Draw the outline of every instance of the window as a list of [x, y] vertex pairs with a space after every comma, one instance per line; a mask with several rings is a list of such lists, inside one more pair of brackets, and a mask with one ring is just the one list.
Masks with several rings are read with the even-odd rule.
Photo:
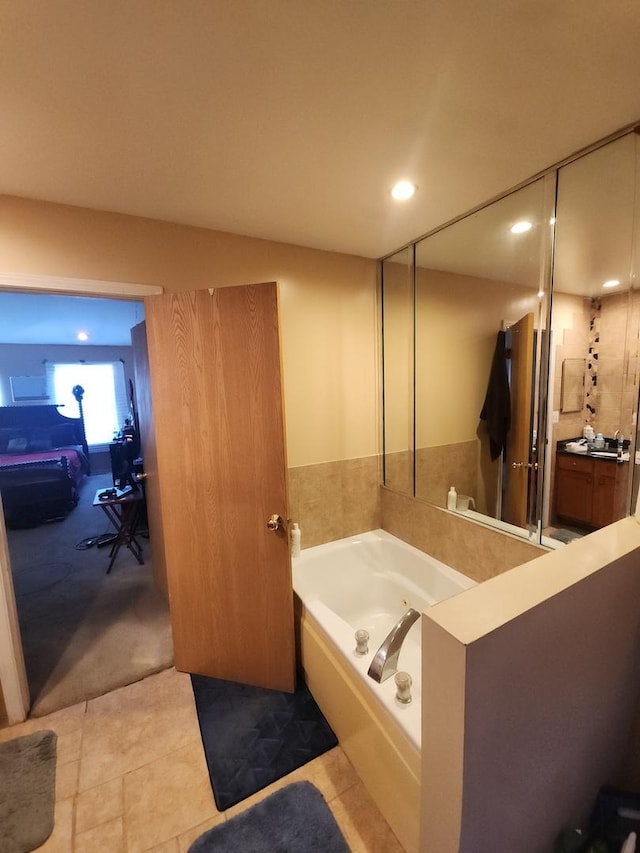
[[130, 417], [130, 411], [127, 398], [123, 363], [119, 361], [96, 363], [47, 363], [47, 388], [52, 403], [63, 405], [62, 414], [69, 417], [78, 417], [78, 405], [72, 389], [79, 384], [85, 391], [82, 401], [87, 441], [89, 446], [109, 444], [113, 439], [114, 433], [122, 427], [125, 418]]

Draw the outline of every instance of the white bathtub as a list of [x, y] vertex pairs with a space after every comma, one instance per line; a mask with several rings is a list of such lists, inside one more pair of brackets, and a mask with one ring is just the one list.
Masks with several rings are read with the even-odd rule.
[[[410, 628], [399, 655], [398, 669], [409, 672], [413, 680], [413, 703], [404, 706], [395, 699], [396, 686], [392, 676], [380, 685], [366, 674], [373, 656], [393, 626], [410, 607], [420, 611], [475, 585], [474, 581], [384, 531], [378, 530], [304, 550], [293, 562], [293, 581], [299, 615], [302, 662], [309, 686], [374, 799], [407, 850], [417, 849], [421, 727], [421, 619]], [[355, 630], [364, 628], [370, 633], [369, 652], [365, 657], [355, 654]], [[401, 788], [406, 796], [397, 797]]]

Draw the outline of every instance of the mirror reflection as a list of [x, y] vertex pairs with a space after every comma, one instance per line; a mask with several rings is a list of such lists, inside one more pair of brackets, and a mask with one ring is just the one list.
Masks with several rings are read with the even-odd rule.
[[413, 319], [414, 312], [413, 293], [413, 247], [401, 251], [384, 261], [382, 266], [383, 286], [383, 371], [384, 393], [383, 413], [384, 423], [384, 483], [395, 491], [413, 495], [414, 484], [413, 425], [414, 388]]
[[[637, 250], [638, 219], [635, 213], [637, 134], [629, 134], [558, 170], [557, 241], [554, 263], [551, 364], [551, 418], [547, 467], [548, 499], [545, 503], [544, 532], [564, 542], [623, 517], [630, 509], [635, 431], [638, 403], [638, 350], [639, 312], [634, 284], [634, 255]], [[574, 404], [566, 406], [566, 365], [580, 371], [573, 381]]]
[[382, 270], [384, 387], [385, 485], [429, 502], [554, 546], [622, 517], [634, 506], [639, 484], [634, 479], [640, 360], [640, 304], [636, 284], [639, 219], [636, 210], [639, 135], [630, 133], [587, 154], [416, 243], [384, 261]]
[[574, 412], [581, 412], [584, 406], [586, 359], [582, 358], [565, 358], [562, 362], [561, 402], [560, 409], [561, 413]]
[[450, 487], [474, 500], [475, 509], [463, 510], [471, 514], [479, 513], [524, 528], [528, 527], [534, 454], [533, 434], [537, 339], [543, 327], [541, 288], [544, 253], [550, 249], [549, 215], [545, 216], [545, 181], [541, 179], [416, 244], [416, 496], [444, 508]]

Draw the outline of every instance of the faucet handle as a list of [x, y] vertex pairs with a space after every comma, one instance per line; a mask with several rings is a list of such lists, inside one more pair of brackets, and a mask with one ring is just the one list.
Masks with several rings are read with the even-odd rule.
[[395, 699], [402, 704], [407, 704], [411, 703], [412, 699], [411, 693], [412, 679], [409, 673], [402, 671], [395, 672], [394, 678], [397, 689]]
[[356, 646], [355, 653], [362, 656], [367, 654], [369, 650], [368, 648], [369, 632], [364, 629], [359, 629], [355, 632]]

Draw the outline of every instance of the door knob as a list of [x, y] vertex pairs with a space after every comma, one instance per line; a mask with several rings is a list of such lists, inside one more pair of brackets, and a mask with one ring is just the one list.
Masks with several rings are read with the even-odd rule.
[[281, 529], [283, 525], [283, 521], [282, 517], [277, 514], [273, 514], [267, 522], [267, 526], [269, 530], [274, 531]]
[[136, 481], [140, 482], [141, 481], [145, 479], [149, 476], [147, 473], [136, 473], [135, 476]]

